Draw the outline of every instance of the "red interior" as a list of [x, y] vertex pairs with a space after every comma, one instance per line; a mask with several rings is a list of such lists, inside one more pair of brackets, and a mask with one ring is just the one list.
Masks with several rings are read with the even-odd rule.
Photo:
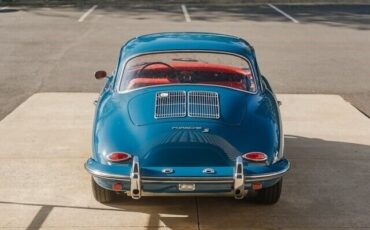
[[[217, 72], [235, 74], [240, 74], [246, 76], [250, 75], [250, 72], [239, 68], [225, 65], [205, 63], [195, 62], [173, 62], [169, 63], [172, 67], [179, 71], [196, 71]], [[152, 78], [144, 77], [137, 76], [129, 82], [128, 89], [154, 85], [171, 84], [178, 83], [177, 81], [172, 79], [168, 79], [167, 76], [160, 77], [156, 78]], [[243, 83], [239, 81], [207, 81], [206, 84], [220, 85], [225, 86], [231, 87], [239, 89], [244, 89]], [[155, 70], [162, 71], [170, 68], [164, 65], [158, 64], [154, 64], [148, 67], [144, 70]], [[141, 68], [137, 68], [132, 71], [138, 71]]]
[[[231, 66], [219, 64], [206, 63], [198, 62], [173, 62], [169, 64], [176, 69], [186, 71], [186, 70], [191, 71], [207, 71], [228, 73], [235, 74], [239, 74], [246, 75], [250, 72], [243, 70], [243, 69]], [[155, 65], [152, 66], [155, 67]]]
[[155, 85], [172, 84], [177, 83], [177, 81], [172, 81], [167, 78], [142, 78], [138, 77], [140, 78], [135, 78], [130, 81], [128, 86], [128, 90], [129, 89], [148, 86]]

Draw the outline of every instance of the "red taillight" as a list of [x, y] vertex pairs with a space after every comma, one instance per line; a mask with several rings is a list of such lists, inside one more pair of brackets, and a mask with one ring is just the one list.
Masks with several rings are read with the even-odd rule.
[[123, 152], [114, 152], [109, 154], [108, 154], [106, 158], [107, 158], [108, 161], [115, 162], [119, 162], [129, 160], [131, 157], [131, 155]]
[[113, 184], [112, 187], [113, 191], [117, 191], [115, 192], [121, 191], [123, 187], [121, 183], [117, 182]]
[[243, 158], [249, 161], [258, 162], [262, 162], [267, 160], [267, 155], [261, 152], [248, 152], [250, 153], [246, 153], [242, 155]]
[[252, 189], [254, 190], [258, 190], [262, 189], [262, 183], [258, 182], [253, 182], [252, 185]]

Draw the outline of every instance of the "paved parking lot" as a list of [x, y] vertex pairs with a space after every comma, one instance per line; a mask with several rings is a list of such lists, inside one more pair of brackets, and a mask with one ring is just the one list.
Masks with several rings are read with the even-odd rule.
[[[115, 64], [119, 48], [128, 39], [141, 34], [166, 31], [206, 31], [233, 34], [245, 38], [255, 46], [262, 71], [270, 80], [273, 87], [278, 93], [310, 93], [339, 94], [365, 113], [370, 115], [370, 71], [369, 67], [370, 53], [370, 5], [242, 5], [220, 4], [216, 5], [178, 4], [121, 4], [115, 5], [98, 5], [91, 11], [92, 5], [79, 6], [35, 7], [17, 6], [0, 8], [0, 72], [0, 118], [11, 112], [14, 108], [35, 92], [98, 92], [102, 83], [93, 80], [93, 72], [98, 69], [112, 70]], [[187, 23], [184, 7], [190, 20]], [[294, 23], [289, 17], [299, 22]]]
[[[226, 226], [233, 229], [370, 229], [369, 213], [370, 143], [370, 110], [370, 5], [293, 5], [269, 4], [249, 5], [247, 4], [135, 4], [33, 7], [0, 5], [0, 157], [2, 164], [0, 168], [0, 228], [38, 229], [43, 228], [90, 228], [103, 229], [124, 227], [138, 229], [222, 229]], [[98, 69], [113, 70], [120, 45], [136, 35], [164, 31], [205, 31], [232, 34], [245, 38], [255, 46], [260, 66], [283, 102], [283, 115], [286, 134], [286, 154], [292, 161], [292, 170], [286, 178], [281, 202], [274, 206], [261, 206], [248, 201], [242, 202], [227, 198], [147, 198], [137, 201], [123, 199], [113, 205], [103, 205], [94, 201], [91, 194], [89, 176], [83, 169], [83, 163], [90, 151], [90, 133], [93, 108], [92, 102], [103, 82], [94, 80], [93, 72]], [[47, 92], [64, 92], [58, 94]]]

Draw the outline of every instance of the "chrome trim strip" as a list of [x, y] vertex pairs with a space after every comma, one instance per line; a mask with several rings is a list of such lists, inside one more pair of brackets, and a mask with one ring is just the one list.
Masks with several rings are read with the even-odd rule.
[[221, 183], [222, 184], [232, 184], [233, 182], [233, 180], [152, 180], [142, 179], [141, 182], [144, 183], [175, 183], [173, 184], [180, 183], [186, 183], [203, 184], [210, 184], [212, 183], [217, 184]]
[[279, 171], [270, 173], [258, 174], [251, 175], [247, 175], [243, 178], [245, 178], [245, 182], [263, 181], [276, 179], [282, 177], [288, 170], [289, 172], [290, 167], [290, 163], [289, 161], [287, 167]]
[[[120, 88], [122, 81], [124, 70], [126, 67], [127, 62], [134, 58], [139, 56], [153, 54], [174, 53], [174, 52], [181, 53], [188, 53], [195, 52], [204, 53], [225, 54], [232, 55], [241, 58], [247, 62], [250, 68], [255, 83], [257, 87], [255, 92], [245, 91], [247, 90], [242, 90], [230, 87], [222, 86], [228, 88], [244, 92], [250, 94], [257, 94], [260, 88], [260, 83], [259, 81], [257, 85], [258, 78], [257, 80], [257, 69], [254, 69], [254, 66], [250, 63], [252, 63], [249, 59], [244, 56], [235, 53], [222, 51], [202, 50], [167, 50], [165, 51], [156, 51], [139, 53], [126, 58], [124, 62], [123, 62], [121, 66], [119, 62], [117, 65], [117, 70], [120, 70], [119, 73], [117, 72], [116, 78], [119, 78], [118, 81], [115, 78], [114, 85], [115, 91], [119, 94], [132, 91], [133, 90], [130, 90], [121, 91]], [[158, 85], [156, 86], [151, 86], [143, 87], [136, 89], [132, 89], [137, 90], [149, 87], [158, 87]], [[119, 57], [119, 61], [121, 61], [121, 53], [120, 51]], [[216, 86], [214, 85], [208, 85], [211, 86]], [[185, 85], [183, 84], [178, 84], [181, 85]], [[172, 84], [170, 85], [174, 85], [176, 84]], [[189, 85], [193, 85], [195, 84], [191, 84]], [[197, 85], [201, 85], [203, 84], [199, 84]]]
[[[185, 197], [189, 196], [193, 197], [197, 197], [197, 196], [201, 197], [205, 196], [210, 197], [219, 197], [224, 196], [231, 197], [235, 194], [231, 191], [232, 192], [217, 192], [213, 193], [193, 192], [183, 192], [165, 193], [156, 193], [152, 192], [142, 191], [142, 196], [148, 197], [149, 196], [157, 196], [162, 197], [160, 196], [173, 197]], [[127, 192], [127, 196], [131, 196], [130, 192]]]
[[100, 171], [89, 168], [89, 167], [86, 162], [84, 166], [88, 173], [89, 173], [93, 176], [100, 178], [106, 179], [117, 180], [126, 181], [130, 181], [130, 176], [126, 175], [113, 174], [107, 173]]
[[233, 180], [233, 177], [170, 177], [166, 176], [160, 177], [154, 177], [142, 176], [142, 181], [147, 180], [157, 180], [178, 181], [186, 180], [193, 181], [211, 181], [228, 180]]

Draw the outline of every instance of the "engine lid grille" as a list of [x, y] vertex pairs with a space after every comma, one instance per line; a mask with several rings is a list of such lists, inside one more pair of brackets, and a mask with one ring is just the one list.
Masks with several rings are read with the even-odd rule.
[[220, 114], [219, 101], [218, 93], [214, 92], [202, 91], [192, 91], [188, 92], [188, 116], [191, 117], [205, 118], [216, 119], [220, 118]]
[[204, 91], [189, 91], [186, 98], [186, 91], [165, 91], [161, 92], [157, 92], [155, 100], [155, 119], [166, 118], [183, 117], [187, 116], [192, 117], [214, 119], [219, 119], [220, 115], [219, 98], [218, 93], [214, 92]]
[[181, 117], [185, 117], [186, 115], [186, 92], [184, 91], [169, 91], [165, 92], [158, 92], [156, 93], [155, 104], [155, 119], [164, 118]]

